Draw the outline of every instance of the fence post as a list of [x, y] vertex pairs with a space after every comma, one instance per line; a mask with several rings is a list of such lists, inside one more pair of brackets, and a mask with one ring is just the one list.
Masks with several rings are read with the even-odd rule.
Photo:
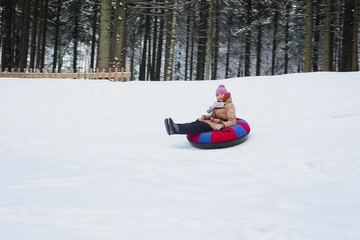
[[124, 74], [124, 70], [125, 69], [121, 68], [120, 77], [120, 81], [123, 82], [124, 82], [124, 78], [123, 80]]
[[114, 76], [114, 82], [117, 82], [118, 80], [118, 75], [117, 77], [118, 73], [118, 69], [116, 66]]

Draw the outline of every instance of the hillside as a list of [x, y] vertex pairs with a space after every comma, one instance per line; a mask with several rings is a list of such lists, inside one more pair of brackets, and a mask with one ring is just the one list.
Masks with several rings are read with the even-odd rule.
[[[0, 238], [22, 240], [28, 239], [47, 240], [79, 239], [184, 240], [249, 240], [293, 240], [297, 239], [316, 240], [342, 239], [357, 240], [360, 235], [360, 93], [360, 73], [310, 73], [267, 77], [253, 77], [213, 81], [130, 82], [120, 83], [93, 80], [21, 79], [0, 79], [0, 219]], [[167, 136], [163, 124], [163, 118], [171, 117], [178, 122], [194, 121], [215, 101], [215, 88], [223, 83], [232, 94], [238, 117], [244, 118], [251, 125], [251, 132], [247, 141], [235, 147], [218, 150], [201, 150], [193, 148], [183, 136]]]

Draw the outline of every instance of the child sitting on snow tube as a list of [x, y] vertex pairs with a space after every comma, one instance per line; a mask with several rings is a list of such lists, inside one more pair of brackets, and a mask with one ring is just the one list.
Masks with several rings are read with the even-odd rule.
[[220, 84], [216, 90], [216, 95], [217, 101], [206, 111], [210, 114], [206, 115], [203, 115], [193, 122], [180, 124], [174, 122], [171, 118], [167, 118], [164, 120], [166, 131], [168, 135], [181, 134], [186, 134], [193, 135], [205, 132], [214, 131], [212, 130], [218, 131], [224, 128], [231, 127], [237, 124], [236, 113], [234, 104], [232, 102], [231, 93], [227, 91], [224, 85]]

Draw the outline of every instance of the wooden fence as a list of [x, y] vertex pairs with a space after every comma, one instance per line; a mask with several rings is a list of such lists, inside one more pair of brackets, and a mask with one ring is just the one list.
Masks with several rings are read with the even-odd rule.
[[77, 73], [71, 72], [69, 73], [67, 69], [61, 69], [61, 72], [51, 72], [51, 69], [48, 70], [44, 69], [41, 71], [38, 69], [27, 71], [20, 72], [20, 70], [16, 71], [12, 68], [10, 72], [7, 68], [3, 73], [0, 63], [0, 77], [24, 78], [49, 78], [72, 79], [103, 79], [113, 81], [130, 81], [131, 76], [131, 72], [124, 72], [123, 69], [111, 68], [107, 71], [103, 68], [100, 72], [98, 68], [95, 72], [91, 69], [87, 72], [75, 72]]

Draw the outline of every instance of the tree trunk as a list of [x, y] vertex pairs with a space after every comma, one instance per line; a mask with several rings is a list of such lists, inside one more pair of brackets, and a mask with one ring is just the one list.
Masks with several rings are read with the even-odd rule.
[[82, 11], [81, 10], [81, 6], [79, 6], [79, 3], [75, 3], [75, 8], [76, 8], [74, 16], [74, 21], [73, 40], [73, 64], [72, 62], [73, 68], [73, 72], [76, 73], [77, 71], [78, 50], [79, 34], [79, 22], [80, 20], [78, 14], [75, 13]]
[[[132, 73], [131, 76], [131, 80], [132, 80], [136, 79], [134, 78], [134, 74], [133, 74], [135, 69], [134, 67], [135, 63], [134, 65], [135, 59], [135, 49], [131, 43], [130, 61], [130, 72]], [[132, 32], [130, 40], [131, 40], [135, 39], [135, 35], [136, 36], [138, 35], [136, 31], [136, 28], [134, 27]]]
[[191, 8], [191, 4], [187, 5], [186, 10], [187, 15], [186, 20], [186, 39], [185, 56], [185, 80], [188, 80], [188, 71], [189, 63], [190, 47], [191, 25], [190, 27], [191, 21], [191, 16], [190, 18]]
[[214, 29], [214, 7], [215, 3], [213, 2], [216, 0], [208, 0], [210, 1], [209, 10], [209, 18], [208, 20], [209, 26], [207, 30], [207, 43], [206, 50], [207, 48], [206, 57], [206, 65], [205, 78], [206, 80], [210, 80], [211, 65], [212, 59], [212, 49], [213, 45]]
[[354, 21], [353, 45], [352, 71], [357, 71], [359, 70], [358, 63], [358, 35], [359, 29], [358, 31], [359, 25], [359, 0], [354, 0], [355, 3], [353, 4], [355, 5], [354, 10]]
[[193, 80], [194, 62], [195, 56], [195, 43], [196, 45], [195, 36], [195, 31], [194, 29], [196, 29], [196, 22], [194, 19], [192, 23], [193, 24], [193, 30], [191, 32], [191, 42], [190, 59], [190, 67], [189, 72], [190, 70], [190, 76], [189, 80]]
[[110, 53], [111, 31], [111, 6], [112, 0], [101, 0], [100, 21], [100, 28], [99, 47], [98, 62], [98, 66], [100, 70], [105, 69], [107, 70], [110, 66]]
[[243, 77], [244, 75], [243, 67], [243, 63], [244, 59], [243, 56], [240, 56], [238, 61], [237, 76], [238, 77]]
[[57, 13], [55, 25], [55, 37], [54, 35], [55, 41], [54, 46], [53, 63], [53, 72], [57, 71], [56, 70], [58, 58], [59, 46], [60, 27], [60, 18], [61, 10], [62, 0], [58, 0], [57, 9]]
[[15, 69], [19, 70], [21, 54], [21, 36], [19, 33], [22, 24], [19, 24], [21, 21], [17, 19], [21, 19], [20, 16], [22, 14], [18, 14], [17, 8], [15, 4], [12, 10], [13, 11], [12, 16], [12, 23], [13, 21], [12, 28], [12, 36], [13, 36], [11, 44], [11, 50], [10, 50], [13, 55], [12, 62], [12, 67]]
[[256, 76], [260, 76], [261, 74], [261, 67], [262, 43], [262, 34], [263, 36], [262, 20], [263, 4], [259, 1], [257, 5], [258, 12], [257, 27], [257, 34], [256, 53]]
[[228, 15], [227, 26], [228, 26], [227, 33], [227, 38], [226, 49], [227, 47], [226, 54], [225, 72], [225, 79], [229, 78], [230, 66], [230, 58], [231, 34], [231, 27], [233, 23], [233, 19], [231, 14], [229, 17]]
[[3, 20], [2, 27], [3, 25], [2, 34], [2, 66], [2, 71], [4, 71], [6, 67], [9, 71], [13, 66], [13, 62], [14, 54], [11, 47], [13, 39], [12, 30], [14, 26], [13, 25], [13, 16], [14, 2], [8, 0], [3, 2], [2, 19]]
[[278, 28], [279, 12], [278, 5], [279, 4], [275, 3], [275, 10], [273, 22], [274, 22], [273, 33], [272, 50], [272, 58], [271, 71], [271, 75], [275, 75], [275, 67], [276, 69], [275, 63], [276, 59], [277, 43], [277, 34]]
[[40, 0], [39, 13], [39, 30], [37, 36], [37, 44], [36, 57], [35, 55], [36, 60], [35, 64], [35, 68], [39, 69], [40, 67], [41, 49], [42, 37], [43, 33], [44, 15], [44, 0]]
[[21, 39], [22, 39], [21, 44], [21, 49], [20, 66], [20, 71], [23, 71], [26, 67], [27, 69], [27, 60], [29, 48], [29, 44], [30, 20], [31, 4], [31, 0], [24, 0], [23, 13], [23, 19]]
[[112, 61], [115, 62], [115, 61], [119, 63], [117, 66], [121, 68], [126, 68], [126, 34], [127, 6], [127, 0], [116, 0], [116, 7], [114, 25], [114, 35], [112, 41], [113, 41], [114, 51], [114, 56]]
[[132, 73], [130, 79], [132, 82], [134, 79], [134, 75], [133, 77], [134, 69], [135, 53], [135, 51], [131, 51], [130, 54], [130, 70], [128, 70]]
[[146, 80], [146, 72], [147, 66], [146, 68], [147, 50], [150, 32], [150, 19], [149, 10], [147, 10], [147, 13], [145, 17], [145, 28], [142, 53], [140, 68], [139, 80]]
[[[163, 50], [164, 32], [165, 18], [163, 17], [160, 18], [159, 28], [160, 30], [158, 38], [157, 48], [156, 67], [155, 80], [159, 81], [160, 80], [161, 70], [161, 66]], [[164, 9], [161, 9], [161, 16], [164, 16]]]
[[352, 71], [353, 51], [354, 29], [354, 14], [353, 10], [355, 6], [354, 0], [345, 0], [344, 11], [343, 29], [342, 40], [342, 46], [341, 67], [341, 71], [345, 72], [346, 71]]
[[90, 69], [94, 69], [96, 67], [95, 64], [95, 60], [96, 42], [96, 38], [98, 26], [98, 21], [99, 5], [98, 0], [96, 0], [95, 2], [94, 0], [93, 7], [92, 28], [91, 47], [90, 65]]
[[315, 17], [315, 22], [313, 38], [313, 58], [312, 56], [313, 71], [317, 71], [319, 70], [318, 61], [319, 57], [319, 53], [320, 37], [321, 39], [320, 33], [320, 29], [321, 7], [322, 9], [320, 0], [316, 0], [315, 2], [314, 0], [316, 16]]
[[332, 46], [331, 41], [332, 43], [331, 32], [332, 19], [331, 14], [333, 4], [333, 0], [326, 0], [325, 14], [324, 25], [324, 44], [323, 63], [323, 71], [332, 71], [332, 57], [331, 59], [332, 53]]
[[206, 56], [207, 31], [208, 25], [208, 7], [207, 0], [200, 0], [200, 13], [199, 34], [198, 46], [197, 57], [197, 72], [196, 79], [199, 80], [204, 80]]
[[49, 4], [49, 0], [45, 0], [44, 13], [43, 19], [42, 32], [42, 38], [41, 42], [42, 44], [41, 48], [40, 67], [42, 69], [44, 69], [45, 65], [45, 60], [46, 44], [46, 40], [47, 30], [48, 18], [47, 20], [48, 14]]
[[33, 19], [31, 40], [30, 49], [30, 68], [33, 69], [34, 69], [35, 65], [35, 61], [37, 45], [37, 36], [38, 24], [38, 20], [39, 10], [38, 12], [39, 4], [39, 0], [33, 0], [35, 1], [33, 13]]
[[313, 46], [312, 42], [313, 14], [313, 0], [306, 0], [306, 17], [305, 36], [305, 47], [304, 52], [305, 50], [304, 57], [304, 72], [311, 72], [312, 62], [312, 52]]
[[212, 75], [211, 79], [217, 80], [218, 64], [219, 53], [220, 43], [220, 31], [219, 26], [220, 28], [220, 17], [219, 0], [216, 0], [215, 3], [215, 27], [214, 46], [214, 58], [212, 70]]
[[154, 14], [153, 33], [153, 38], [152, 43], [153, 41], [152, 50], [152, 57], [151, 61], [152, 65], [152, 69], [150, 77], [151, 80], [155, 80], [159, 81], [161, 79], [156, 79], [156, 71], [157, 67], [156, 63], [157, 63], [156, 59], [157, 55], [157, 50], [158, 44], [157, 46], [158, 38], [158, 34], [159, 36], [158, 30], [159, 16], [158, 18], [157, 14], [159, 10], [157, 8], [155, 9], [154, 10]]
[[177, 31], [176, 32], [177, 28], [178, 8], [178, 0], [175, 0], [172, 16], [171, 22], [170, 35], [170, 42], [171, 43], [167, 44], [169, 50], [168, 53], [168, 57], [166, 60], [168, 63], [166, 71], [166, 81], [168, 81], [172, 79], [173, 69], [174, 55], [175, 47], [175, 43]]
[[289, 41], [290, 23], [290, 14], [291, 6], [289, 0], [288, 0], [286, 6], [286, 17], [285, 34], [285, 48], [284, 65], [284, 72], [286, 75], [289, 71], [288, 72], [289, 60], [289, 45], [290, 39]]
[[245, 34], [245, 67], [244, 72], [245, 76], [250, 76], [250, 70], [251, 62], [250, 64], [251, 58], [251, 31], [252, 13], [252, 0], [247, 0], [246, 9], [246, 18], [247, 28]]
[[231, 32], [230, 28], [228, 33], [227, 40], [228, 38], [227, 43], [226, 60], [225, 67], [225, 79], [229, 78], [230, 66], [230, 50], [231, 40], [230, 33]]
[[[148, 48], [147, 55], [147, 65], [146, 63], [147, 68], [147, 72], [146, 79], [147, 81], [152, 80], [151, 77], [153, 75], [153, 71], [152, 58], [152, 41], [151, 34], [152, 36], [151, 29], [151, 25], [149, 25], [148, 43], [148, 45], [147, 50]], [[154, 21], [150, 21], [151, 24]]]

